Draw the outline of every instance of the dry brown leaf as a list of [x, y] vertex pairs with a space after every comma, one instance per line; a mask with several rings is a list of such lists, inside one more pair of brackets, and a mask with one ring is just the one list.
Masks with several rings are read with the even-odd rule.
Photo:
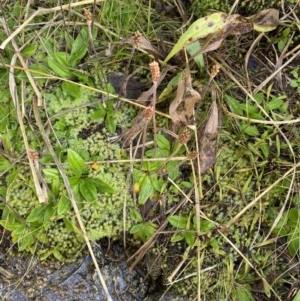
[[265, 9], [252, 16], [246, 18], [253, 22], [254, 26], [254, 29], [260, 32], [267, 32], [276, 29], [279, 23], [279, 11], [275, 9]]
[[191, 120], [194, 115], [194, 105], [201, 100], [201, 96], [192, 86], [191, 78], [189, 69], [187, 68], [185, 71], [184, 75], [178, 84], [176, 96], [169, 108], [169, 113], [172, 120], [174, 124], [179, 125], [186, 125], [191, 123]]
[[142, 88], [143, 88], [150, 84], [144, 82], [140, 82], [135, 80], [131, 78], [131, 74], [130, 76], [126, 76], [122, 73], [112, 72], [108, 74], [108, 79], [109, 83], [113, 86], [115, 90], [120, 96], [129, 98], [130, 99], [136, 99], [140, 96], [142, 92]]
[[131, 44], [135, 47], [142, 49], [155, 56], [155, 57], [157, 56], [160, 58], [164, 57], [163, 56], [156, 48], [151, 45], [150, 41], [147, 40], [141, 33], [137, 31], [134, 35], [128, 38], [123, 39], [121, 42], [122, 43], [127, 43]]
[[198, 134], [199, 151], [200, 159], [200, 166], [201, 174], [203, 174], [215, 163], [217, 151], [217, 143], [219, 123], [218, 109], [217, 106], [216, 101], [214, 101], [211, 107], [210, 114], [209, 118]]
[[133, 121], [133, 123], [132, 127], [121, 134], [121, 138], [123, 141], [123, 147], [128, 147], [137, 136], [146, 129], [153, 115], [153, 107], [154, 106], [150, 105], [144, 109], [140, 111]]

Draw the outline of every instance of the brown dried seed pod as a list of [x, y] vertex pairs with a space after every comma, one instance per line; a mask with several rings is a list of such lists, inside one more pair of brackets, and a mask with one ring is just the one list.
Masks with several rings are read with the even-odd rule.
[[145, 110], [145, 118], [147, 121], [151, 120], [151, 119], [153, 115], [154, 110], [153, 105], [150, 105], [146, 107]]
[[160, 77], [160, 70], [158, 62], [154, 61], [153, 62], [149, 64], [150, 69], [152, 77], [152, 81], [154, 82], [158, 82]]
[[33, 161], [35, 161], [39, 160], [39, 156], [38, 152], [33, 150], [29, 150], [28, 154], [29, 158]]
[[218, 64], [214, 64], [212, 67], [211, 73], [211, 77], [213, 78], [219, 73], [220, 69], [220, 65]]
[[87, 24], [88, 23], [91, 23], [92, 21], [92, 15], [90, 11], [88, 9], [84, 8], [83, 11], [84, 9], [84, 15], [86, 19]]
[[179, 135], [177, 140], [179, 144], [184, 144], [188, 142], [190, 140], [191, 136], [190, 131], [188, 129], [184, 129]]
[[187, 156], [187, 157], [189, 160], [193, 160], [196, 159], [197, 155], [198, 157], [198, 154], [195, 150], [194, 152], [190, 152]]
[[136, 47], [139, 47], [139, 45], [141, 42], [142, 34], [138, 31], [136, 31], [134, 35], [134, 36], [133, 40]]

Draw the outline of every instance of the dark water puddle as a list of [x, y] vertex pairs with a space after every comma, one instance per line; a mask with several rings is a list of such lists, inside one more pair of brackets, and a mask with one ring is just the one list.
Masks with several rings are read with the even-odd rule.
[[[65, 300], [72, 301], [106, 301], [106, 297], [100, 283], [92, 261], [90, 255], [87, 255], [83, 258], [74, 262], [62, 265], [55, 263], [48, 263], [42, 264], [36, 261], [32, 258], [22, 258], [4, 253], [0, 251], [0, 267], [11, 274], [13, 278], [9, 278], [0, 273], [0, 300], [7, 301], [29, 301], [33, 300], [44, 301], [61, 301]], [[171, 300], [186, 301], [170, 292], [162, 297], [164, 291], [150, 290], [151, 281], [145, 277], [147, 271], [142, 268], [137, 268], [133, 271], [129, 271], [128, 266], [125, 260], [110, 260], [107, 258], [98, 258], [101, 271], [113, 301], [146, 301]]]

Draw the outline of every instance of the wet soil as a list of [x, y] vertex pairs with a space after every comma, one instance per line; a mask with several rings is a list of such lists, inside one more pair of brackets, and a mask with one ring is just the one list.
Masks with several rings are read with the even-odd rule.
[[[29, 301], [33, 300], [46, 301], [61, 301], [65, 300], [74, 301], [88, 300], [95, 301], [106, 301], [106, 297], [100, 283], [91, 258], [88, 254], [84, 255], [79, 259], [71, 263], [63, 264], [48, 261], [45, 263], [38, 262], [34, 256], [15, 253], [12, 249], [10, 240], [7, 234], [0, 229], [0, 237], [2, 238], [0, 248], [0, 301]], [[114, 247], [114, 254], [106, 255], [96, 246], [95, 251], [100, 268], [113, 301], [137, 301], [172, 300], [185, 301], [186, 299], [176, 296], [170, 292], [161, 298], [164, 292], [159, 290], [155, 283], [147, 276], [146, 264], [138, 267], [130, 272], [125, 257], [121, 252], [121, 244]]]

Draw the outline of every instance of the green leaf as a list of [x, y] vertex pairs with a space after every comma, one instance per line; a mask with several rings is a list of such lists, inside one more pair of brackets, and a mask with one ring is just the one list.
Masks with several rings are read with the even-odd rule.
[[60, 178], [58, 175], [57, 177], [53, 177], [51, 183], [51, 192], [53, 193], [54, 197], [58, 197], [60, 192], [61, 187], [61, 183]]
[[143, 223], [140, 223], [135, 225], [130, 229], [130, 233], [133, 234], [143, 231], [144, 225]]
[[226, 94], [225, 93], [225, 98], [232, 112], [237, 115], [243, 116], [243, 109], [241, 107], [240, 102], [237, 101], [237, 100], [230, 96]]
[[131, 208], [130, 211], [130, 217], [133, 221], [138, 222], [142, 222], [143, 220], [142, 215], [136, 210]]
[[80, 61], [86, 54], [88, 50], [88, 43], [83, 43], [76, 53], [72, 53], [68, 61], [72, 67], [77, 67], [77, 66]]
[[293, 222], [295, 226], [298, 223], [299, 219], [299, 209], [297, 208], [291, 208], [288, 212], [288, 217], [289, 221]]
[[46, 211], [46, 206], [44, 205], [40, 205], [32, 210], [28, 216], [27, 215], [26, 221], [31, 223], [36, 221], [40, 221], [43, 220], [44, 214], [45, 209]]
[[72, 70], [72, 75], [77, 77], [77, 79], [81, 81], [85, 84], [86, 84], [91, 87], [94, 87], [94, 84], [92, 80], [91, 80], [89, 76], [84, 73], [79, 71], [80, 70]]
[[4, 228], [10, 231], [12, 231], [18, 228], [20, 224], [18, 223], [12, 223], [6, 220], [0, 220], [0, 225]]
[[182, 241], [184, 238], [184, 234], [182, 233], [174, 233], [171, 238], [171, 242], [176, 243], [174, 242]]
[[297, 255], [300, 249], [300, 235], [299, 230], [300, 229], [296, 228], [291, 231], [293, 231], [292, 233], [288, 235], [288, 249], [291, 255], [293, 256]]
[[60, 199], [59, 200], [58, 204], [57, 213], [59, 215], [63, 215], [67, 212], [72, 208], [72, 204], [70, 200], [70, 199], [63, 195], [62, 195]]
[[148, 199], [153, 194], [154, 190], [150, 179], [147, 175], [144, 180], [141, 186], [141, 188], [139, 196], [139, 204], [145, 204], [145, 203]]
[[258, 136], [259, 134], [259, 132], [256, 126], [252, 126], [246, 123], [242, 123], [241, 125], [242, 131], [246, 134], [250, 135], [251, 136]]
[[[202, 232], [206, 233], [208, 232], [215, 228], [214, 222], [213, 224], [212, 222], [207, 220], [201, 219], [200, 224], [201, 233]], [[196, 222], [196, 217], [194, 216], [193, 218], [194, 228], [196, 231], [196, 226], [197, 220]]]
[[297, 80], [293, 80], [290, 82], [290, 86], [293, 88], [297, 88], [299, 85], [298, 81]]
[[77, 226], [70, 220], [68, 218], [64, 217], [63, 220], [66, 227], [69, 231], [74, 232], [75, 232], [81, 239], [82, 235], [81, 229], [80, 231]]
[[[197, 41], [187, 46], [186, 48], [189, 54], [193, 57], [197, 52], [201, 50], [201, 46], [199, 41]], [[203, 70], [205, 65], [204, 58], [203, 54], [198, 54], [193, 58], [199, 69], [199, 70]]]
[[195, 241], [195, 232], [187, 231], [188, 232], [183, 232], [183, 235], [186, 241], [189, 246], [193, 246]]
[[98, 191], [102, 193], [107, 193], [112, 194], [116, 193], [115, 189], [111, 186], [102, 180], [97, 178], [91, 178], [91, 180], [95, 185]]
[[22, 251], [28, 249], [26, 250], [30, 250], [27, 248], [32, 245], [35, 241], [35, 239], [32, 234], [29, 234], [28, 231], [26, 231], [23, 236], [21, 240], [19, 240], [19, 248], [18, 246], [19, 251]]
[[258, 93], [253, 96], [254, 98], [258, 103], [258, 104], [262, 104], [262, 103], [264, 100], [264, 94], [261, 92]]
[[243, 184], [242, 192], [241, 190], [242, 194], [246, 194], [247, 192], [248, 190], [249, 192], [249, 186], [251, 182], [252, 178], [253, 175], [251, 174], [248, 178], [244, 185]]
[[152, 185], [155, 190], [159, 192], [162, 192], [162, 189], [165, 183], [164, 182], [162, 178], [161, 177], [153, 176], [151, 178]]
[[279, 40], [279, 41], [277, 45], [278, 45], [278, 49], [281, 53], [286, 45], [286, 42], [288, 42], [284, 39], [283, 39]]
[[10, 161], [9, 161], [3, 157], [1, 155], [0, 158], [0, 173], [4, 171], [11, 166], [11, 165]]
[[82, 48], [82, 45], [85, 45], [86, 49], [88, 47], [89, 43], [89, 35], [88, 30], [87, 28], [83, 28], [78, 34], [74, 42], [73, 43], [71, 51], [71, 54], [75, 54], [79, 52]]
[[74, 39], [72, 35], [71, 35], [66, 31], [63, 32], [64, 36], [64, 41], [66, 44], [65, 48], [68, 50], [71, 50], [74, 43]]
[[88, 178], [84, 178], [81, 182], [79, 188], [81, 193], [86, 201], [90, 201], [90, 202], [94, 201], [98, 198], [96, 186], [92, 180]]
[[289, 106], [289, 101], [287, 101], [289, 100], [285, 101], [279, 109], [279, 110], [281, 113], [285, 113], [287, 110]]
[[52, 252], [53, 256], [60, 261], [63, 261], [64, 257], [62, 255], [57, 249], [53, 249]]
[[76, 99], [82, 98], [81, 97], [81, 91], [80, 87], [76, 84], [69, 82], [63, 82], [62, 84], [62, 88], [65, 93], [69, 95], [70, 95]]
[[175, 180], [179, 175], [179, 169], [178, 162], [174, 161], [169, 161], [167, 164], [167, 170], [169, 177], [173, 180]]
[[211, 247], [215, 250], [219, 250], [220, 247], [217, 239], [213, 237], [211, 237], [209, 243]]
[[54, 206], [54, 203], [49, 203], [51, 204], [48, 204], [46, 209], [45, 210], [44, 214], [44, 218], [43, 218], [45, 223], [49, 222], [51, 219], [56, 213], [56, 206]]
[[171, 216], [167, 218], [170, 224], [176, 228], [182, 229], [186, 229], [188, 221], [188, 219], [189, 218], [178, 215], [175, 215]]
[[71, 149], [68, 149], [67, 158], [69, 165], [70, 168], [74, 175], [79, 176], [83, 175], [88, 173], [88, 166], [80, 155]]
[[102, 119], [106, 116], [106, 111], [105, 109], [103, 110], [100, 109], [96, 110], [92, 113], [90, 117], [92, 121], [93, 120], [97, 120]]
[[53, 71], [59, 76], [65, 78], [70, 78], [72, 75], [70, 67], [71, 67], [67, 61], [69, 56], [67, 53], [63, 52], [57, 52], [48, 57], [48, 65], [51, 69]]
[[106, 127], [111, 134], [115, 133], [117, 124], [116, 118], [115, 118], [113, 110], [108, 110], [106, 116], [106, 121], [105, 119]]
[[265, 118], [259, 113], [250, 113], [249, 116], [250, 118], [255, 119], [261, 120], [265, 120]]
[[215, 13], [208, 16], [199, 19], [190, 25], [190, 26], [182, 36], [179, 39], [173, 48], [164, 61], [165, 63], [176, 54], [185, 47], [195, 41], [208, 36], [217, 32], [220, 32], [226, 25], [225, 19], [224, 19], [227, 15], [223, 13]]
[[144, 241], [148, 240], [155, 232], [157, 228], [157, 225], [153, 223], [148, 222], [143, 225], [145, 225], [144, 230], [145, 239]]
[[157, 144], [160, 149], [166, 150], [170, 150], [170, 141], [162, 135], [160, 134], [158, 134], [157, 137]]
[[20, 224], [19, 226], [15, 228], [12, 232], [12, 235], [18, 236], [16, 235], [21, 235], [23, 234], [25, 229], [27, 228], [25, 224]]
[[23, 49], [21, 53], [22, 53], [25, 58], [27, 58], [31, 56], [36, 52], [37, 48], [37, 44], [30, 44], [26, 45], [24, 49]]
[[260, 144], [259, 142], [259, 146], [263, 153], [265, 158], [268, 158], [269, 156], [269, 148], [268, 144], [264, 141], [263, 140]]
[[41, 40], [41, 42], [44, 48], [45, 48], [45, 52], [50, 53], [48, 54], [52, 54], [54, 51], [53, 44], [49, 38], [50, 37], [45, 37], [41, 36], [39, 37]]
[[183, 72], [179, 72], [176, 76], [171, 79], [171, 81], [169, 81], [167, 86], [162, 92], [158, 98], [158, 99], [157, 103], [161, 102], [167, 98], [168, 97], [169, 97], [172, 92], [177, 89], [178, 84], [182, 78], [183, 74]]
[[300, 301], [300, 291], [299, 289], [292, 301]]
[[50, 255], [52, 255], [53, 250], [51, 249], [47, 249], [45, 250], [40, 250], [40, 253], [38, 253], [42, 256], [39, 257], [41, 261], [43, 261], [47, 259]]
[[242, 109], [248, 114], [254, 114], [258, 112], [258, 108], [254, 105], [249, 104], [249, 102], [246, 103], [241, 103], [240, 102], [239, 107]]
[[[6, 128], [9, 126], [10, 120], [9, 116], [10, 114], [10, 110], [9, 106], [6, 105], [8, 104], [3, 104], [1, 105], [0, 118], [0, 129], [1, 133], [6, 132]], [[8, 149], [10, 149], [6, 147], [9, 147], [10, 143], [10, 138], [8, 135], [4, 135], [1, 137], [2, 142], [7, 150]]]
[[273, 100], [271, 100], [271, 101], [267, 103], [266, 108], [268, 110], [274, 110], [280, 108], [283, 104], [284, 103], [283, 99], [277, 98], [273, 98]]
[[131, 234], [135, 234], [135, 237], [140, 237], [143, 242], [144, 242], [150, 238], [155, 232], [157, 228], [157, 225], [153, 223], [149, 222], [144, 222], [146, 223], [141, 223], [136, 225], [131, 228], [130, 232]]
[[50, 181], [54, 178], [58, 177], [59, 176], [59, 172], [58, 169], [54, 168], [44, 168], [43, 171], [43, 173], [48, 181]]
[[78, 201], [82, 200], [82, 196], [80, 192], [79, 185], [80, 187], [81, 178], [80, 176], [77, 176], [69, 178], [70, 185], [74, 194], [76, 200]]
[[245, 287], [237, 287], [235, 291], [236, 299], [236, 300], [243, 301], [255, 301], [255, 300], [251, 293], [249, 289]]

